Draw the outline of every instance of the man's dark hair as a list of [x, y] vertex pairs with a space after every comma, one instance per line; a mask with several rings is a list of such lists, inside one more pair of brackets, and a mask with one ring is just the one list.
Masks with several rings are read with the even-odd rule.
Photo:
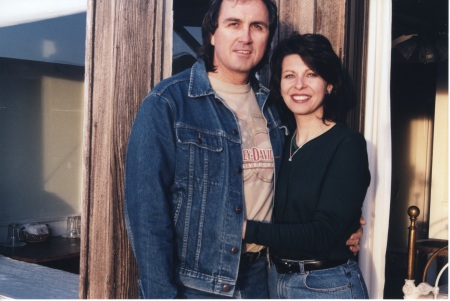
[[[208, 72], [213, 72], [217, 69], [214, 65], [214, 46], [210, 42], [211, 37], [215, 32], [218, 26], [218, 19], [220, 10], [223, 0], [211, 0], [209, 7], [204, 17], [202, 25], [202, 37], [203, 43], [199, 51], [199, 56], [205, 63], [207, 73]], [[269, 18], [269, 37], [264, 56], [261, 61], [253, 70], [255, 72], [260, 69], [263, 65], [267, 63], [270, 53], [270, 46], [276, 30], [278, 21], [277, 16], [277, 8], [273, 0], [261, 0], [267, 7]], [[235, 0], [239, 2], [243, 0]]]
[[294, 31], [288, 38], [281, 40], [274, 50], [271, 59], [270, 65], [271, 77], [269, 87], [274, 101], [283, 108], [284, 102], [282, 98], [280, 89], [281, 81], [282, 63], [284, 58], [289, 55], [294, 54], [299, 55], [305, 64], [312, 70], [320, 76], [329, 84], [334, 85], [330, 94], [326, 94], [323, 103], [324, 112], [322, 121], [336, 121], [340, 102], [342, 101], [345, 94], [344, 80], [341, 61], [334, 51], [330, 42], [327, 38], [319, 34], [306, 34], [302, 35]]

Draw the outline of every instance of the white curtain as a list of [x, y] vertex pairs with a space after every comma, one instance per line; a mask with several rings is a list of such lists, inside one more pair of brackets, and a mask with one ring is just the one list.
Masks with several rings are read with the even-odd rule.
[[391, 29], [392, 9], [391, 0], [377, 0], [369, 2], [369, 17], [368, 56], [366, 75], [365, 124], [364, 134], [367, 141], [370, 168], [372, 179], [363, 208], [363, 216], [366, 221], [363, 238], [361, 242], [361, 251], [359, 255], [359, 263], [366, 281], [371, 299], [383, 299], [385, 268], [385, 260], [389, 222], [391, 183], [391, 136], [390, 113], [390, 74], [391, 52]]

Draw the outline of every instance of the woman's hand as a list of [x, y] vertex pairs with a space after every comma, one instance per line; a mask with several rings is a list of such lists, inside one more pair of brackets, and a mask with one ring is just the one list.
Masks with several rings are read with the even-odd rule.
[[354, 254], [356, 256], [357, 254], [360, 250], [360, 246], [359, 242], [363, 235], [363, 230], [362, 226], [366, 224], [366, 223], [363, 217], [361, 215], [360, 221], [361, 227], [354, 233], [353, 233], [347, 241], [346, 244]]

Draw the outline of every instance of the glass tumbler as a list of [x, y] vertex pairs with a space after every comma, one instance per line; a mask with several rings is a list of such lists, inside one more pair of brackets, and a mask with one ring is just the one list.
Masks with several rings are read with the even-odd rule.
[[69, 216], [67, 219], [67, 231], [66, 236], [69, 238], [76, 238], [80, 237], [80, 216]]
[[25, 246], [26, 244], [25, 242], [21, 241], [21, 232], [20, 234], [21, 229], [21, 225], [19, 224], [9, 224], [8, 227], [7, 237], [7, 241], [5, 245], [7, 247], [16, 247]]

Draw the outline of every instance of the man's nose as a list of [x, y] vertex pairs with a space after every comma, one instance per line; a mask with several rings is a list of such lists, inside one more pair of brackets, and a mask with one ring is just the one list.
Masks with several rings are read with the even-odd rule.
[[251, 43], [252, 41], [252, 36], [251, 29], [247, 27], [243, 27], [241, 31], [240, 40], [245, 43]]

